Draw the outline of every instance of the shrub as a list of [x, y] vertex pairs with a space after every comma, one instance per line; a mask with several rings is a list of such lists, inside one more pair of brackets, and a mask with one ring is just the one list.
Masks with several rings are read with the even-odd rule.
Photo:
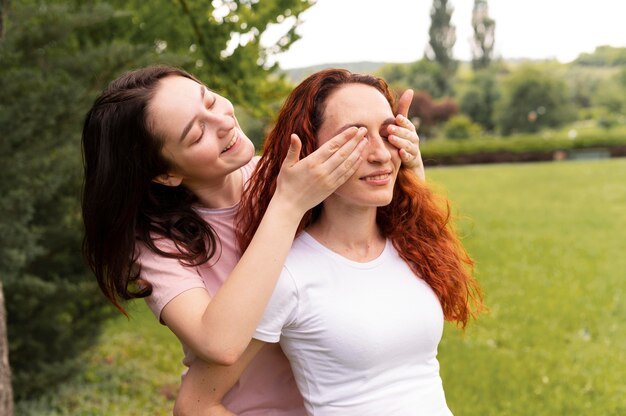
[[472, 122], [470, 118], [464, 115], [455, 115], [445, 124], [444, 131], [445, 137], [449, 139], [462, 139], [477, 138], [480, 134], [481, 129], [479, 125]]

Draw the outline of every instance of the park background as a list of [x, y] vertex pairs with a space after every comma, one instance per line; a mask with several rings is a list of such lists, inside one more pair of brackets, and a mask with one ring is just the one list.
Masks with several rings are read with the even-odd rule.
[[[538, 4], [523, 18], [529, 31], [542, 33], [535, 49], [544, 43], [557, 49], [551, 56], [514, 55], [498, 42], [499, 17], [487, 2], [424, 1], [414, 18], [420, 39], [397, 35], [385, 44], [386, 50], [411, 49], [411, 57], [355, 60], [347, 51], [370, 41], [350, 31], [361, 22], [355, 6], [343, 22], [332, 18], [328, 0], [195, 1], [191, 0], [69, 1], [1, 0], [0, 5], [0, 193], [0, 277], [7, 318], [0, 312], [0, 356], [10, 356], [11, 385], [5, 359], [0, 367], [0, 415], [170, 415], [180, 378], [182, 353], [174, 337], [151, 316], [142, 301], [129, 302], [130, 320], [106, 304], [81, 257], [80, 187], [82, 182], [80, 136], [84, 115], [101, 88], [126, 70], [149, 64], [162, 63], [184, 67], [234, 103], [241, 123], [259, 150], [265, 133], [288, 90], [304, 76], [322, 67], [337, 66], [383, 76], [396, 92], [410, 87], [417, 92], [409, 114], [419, 127], [429, 183], [450, 198], [456, 226], [474, 259], [489, 310], [463, 332], [446, 325], [439, 357], [449, 406], [456, 415], [626, 415], [626, 303], [624, 299], [626, 202], [626, 40], [607, 40], [566, 59], [558, 55], [559, 44], [566, 50], [567, 4], [560, 10]], [[305, 16], [326, 7], [328, 31], [338, 25], [351, 43], [341, 45], [347, 60], [312, 63], [294, 57], [301, 25], [303, 45], [307, 40]], [[610, 25], [623, 6], [616, 2], [585, 2], [591, 19], [607, 18], [605, 22], [579, 21], [574, 25], [588, 35]], [[380, 25], [366, 25], [372, 33], [394, 32], [394, 20], [380, 14]], [[473, 9], [464, 21], [455, 16], [455, 5]], [[411, 21], [410, 9], [394, 8], [395, 15]], [[364, 1], [361, 7], [375, 9], [384, 2]], [[457, 52], [460, 43], [466, 44], [466, 54]]]

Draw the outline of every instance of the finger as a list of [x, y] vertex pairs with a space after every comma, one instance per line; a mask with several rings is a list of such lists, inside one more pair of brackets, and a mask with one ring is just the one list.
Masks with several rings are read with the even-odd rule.
[[347, 162], [350, 163], [360, 156], [367, 141], [365, 137], [367, 133], [367, 129], [363, 127], [360, 127], [353, 139], [342, 146], [325, 160], [322, 163], [327, 170], [331, 172], [338, 168]]
[[408, 161], [412, 160], [415, 156], [406, 150], [407, 149], [401, 148], [403, 149], [399, 149], [399, 153], [402, 160], [404, 161]]
[[412, 132], [416, 132], [416, 126], [406, 117], [402, 115], [398, 114], [395, 118], [396, 125], [401, 128], [403, 128], [411, 131]]
[[419, 148], [419, 141], [418, 137], [416, 142], [412, 142], [411, 140], [398, 137], [399, 136], [391, 135], [388, 138], [389, 142], [399, 150], [403, 150], [407, 153], [414, 155], [416, 154]]
[[297, 134], [292, 134], [290, 137], [290, 145], [286, 156], [282, 164], [290, 167], [294, 165], [299, 161], [299, 157], [302, 145], [300, 140]]
[[413, 98], [414, 92], [410, 89], [406, 89], [401, 96], [398, 101], [397, 114], [401, 114], [405, 117], [408, 117], [408, 112]]
[[359, 128], [355, 127], [350, 127], [332, 138], [325, 143], [309, 156], [308, 157], [315, 160], [319, 163], [324, 162], [345, 146], [348, 146], [345, 148], [351, 150], [357, 146], [359, 141], [358, 134], [359, 136]]
[[339, 187], [349, 179], [357, 170], [363, 159], [361, 154], [367, 143], [367, 139], [362, 139], [361, 141], [355, 149], [349, 156], [333, 169], [329, 176], [330, 183], [333, 183], [335, 187]]

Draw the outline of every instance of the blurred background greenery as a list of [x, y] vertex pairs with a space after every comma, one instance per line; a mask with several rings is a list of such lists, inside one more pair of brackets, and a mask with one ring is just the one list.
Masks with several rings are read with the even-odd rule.
[[[157, 323], [141, 302], [133, 303], [130, 321], [115, 315], [114, 309], [105, 303], [81, 257], [80, 188], [82, 181], [80, 133], [85, 113], [98, 92], [117, 75], [142, 65], [162, 63], [184, 67], [234, 103], [243, 127], [259, 148], [266, 130], [289, 89], [307, 74], [329, 65], [383, 76], [396, 92], [410, 87], [417, 92], [409, 115], [419, 127], [424, 159], [428, 166], [500, 162], [556, 160], [563, 162], [428, 168], [429, 181], [448, 194], [459, 213], [457, 223], [474, 258], [490, 311], [462, 334], [447, 327], [441, 349], [442, 373], [451, 409], [458, 415], [511, 415], [544, 414], [609, 415], [626, 414], [626, 389], [622, 374], [626, 359], [623, 238], [626, 165], [623, 159], [607, 159], [626, 154], [626, 48], [603, 46], [568, 63], [553, 61], [507, 61], [493, 57], [493, 24], [485, 0], [474, 0], [475, 54], [471, 61], [459, 62], [451, 54], [454, 38], [439, 35], [450, 31], [451, 6], [445, 1], [432, 2], [429, 53], [416, 62], [404, 64], [376, 62], [324, 65], [283, 71], [269, 58], [295, 41], [298, 20], [275, 45], [263, 46], [258, 39], [270, 24], [282, 22], [314, 6], [313, 1], [283, 0], [205, 2], [196, 0], [118, 1], [6, 0], [0, 1], [0, 184], [0, 272], [8, 318], [8, 339], [16, 415], [169, 415], [182, 370], [180, 349], [172, 335]], [[247, 38], [233, 46], [231, 38]], [[571, 162], [575, 159], [603, 159]]]

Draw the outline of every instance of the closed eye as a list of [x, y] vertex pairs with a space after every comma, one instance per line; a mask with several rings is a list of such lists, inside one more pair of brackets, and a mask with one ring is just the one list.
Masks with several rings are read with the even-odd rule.
[[200, 142], [202, 139], [204, 135], [206, 124], [205, 122], [200, 122], [200, 130], [201, 128], [200, 135], [190, 144], [193, 145], [194, 145]]
[[207, 110], [208, 109], [212, 109], [215, 105], [217, 100], [217, 95], [213, 93], [210, 92], [210, 90], [206, 89], [209, 93], [204, 96], [206, 96], [208, 101], [206, 105]]

